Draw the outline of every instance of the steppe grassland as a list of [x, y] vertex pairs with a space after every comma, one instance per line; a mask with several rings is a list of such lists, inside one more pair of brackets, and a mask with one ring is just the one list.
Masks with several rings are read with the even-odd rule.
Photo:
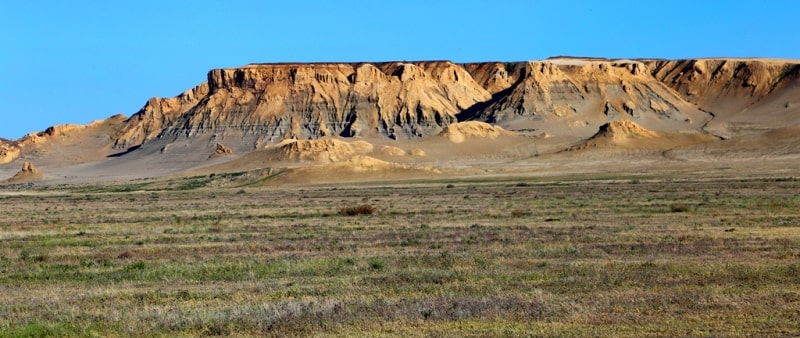
[[[788, 335], [800, 333], [800, 183], [796, 179], [682, 180], [658, 178], [566, 179], [456, 181], [291, 188], [208, 189], [147, 191], [148, 185], [59, 189], [0, 193], [0, 336], [89, 335], [118, 336], [231, 335], [524, 335]], [[342, 215], [341, 209], [370, 205], [372, 214]]]

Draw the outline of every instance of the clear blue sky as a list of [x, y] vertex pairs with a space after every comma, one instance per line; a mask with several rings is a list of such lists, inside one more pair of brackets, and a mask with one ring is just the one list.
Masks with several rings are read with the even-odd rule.
[[205, 80], [207, 70], [259, 62], [314, 61], [365, 61], [447, 59], [459, 62], [497, 60], [535, 60], [557, 55], [621, 57], [688, 58], [710, 56], [800, 58], [800, 2], [794, 1], [487, 1], [311, 1], [301, 0], [279, 1], [102, 1], [98, 0], [46, 1], [0, 0], [0, 62], [3, 72], [0, 83], [0, 137], [13, 138], [60, 123], [86, 123], [120, 113], [131, 116], [152, 96], [171, 97]]

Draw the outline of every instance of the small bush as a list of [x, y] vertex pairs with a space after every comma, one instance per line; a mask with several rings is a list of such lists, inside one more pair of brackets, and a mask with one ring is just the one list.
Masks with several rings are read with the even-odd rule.
[[372, 258], [368, 260], [368, 263], [372, 269], [376, 270], [380, 270], [384, 268], [384, 262], [380, 259], [376, 258]]
[[528, 211], [520, 209], [516, 209], [511, 211], [511, 216], [514, 217], [520, 217], [528, 215], [529, 213]]
[[140, 270], [144, 270], [146, 266], [145, 262], [143, 261], [138, 261], [138, 262], [130, 264], [125, 267], [125, 270], [129, 272], [134, 271]]
[[369, 215], [371, 215], [375, 212], [375, 208], [373, 206], [366, 204], [361, 205], [338, 208], [338, 213], [343, 216]]
[[690, 208], [688, 205], [684, 204], [673, 204], [670, 209], [672, 213], [673, 212], [686, 212], [690, 210]]

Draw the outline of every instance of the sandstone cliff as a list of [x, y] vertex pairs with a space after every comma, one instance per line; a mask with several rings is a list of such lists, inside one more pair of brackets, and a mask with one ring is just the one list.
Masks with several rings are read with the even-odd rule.
[[[506, 135], [506, 129], [520, 136], [537, 136], [534, 140], [565, 148], [593, 135], [603, 124], [626, 120], [655, 133], [696, 135], [705, 132], [727, 138], [797, 125], [800, 112], [800, 62], [756, 59], [643, 60], [614, 60], [559, 57], [542, 61], [457, 64], [445, 61], [361, 63], [253, 64], [237, 68], [211, 70], [207, 75], [207, 81], [172, 98], [152, 98], [130, 118], [119, 115], [86, 126], [62, 125], [12, 141], [0, 139], [0, 165], [22, 158], [32, 159], [43, 165], [89, 163], [122, 156], [130, 163], [116, 162], [121, 169], [134, 162], [176, 170], [200, 164], [211, 157], [235, 153], [238, 157], [266, 147], [273, 149], [283, 140], [298, 140], [280, 144], [276, 161], [313, 161], [328, 159], [322, 153], [345, 149], [346, 158], [363, 153], [324, 140], [357, 137], [383, 146], [391, 140], [419, 139], [441, 134], [453, 141], [475, 137], [463, 122], [489, 123], [478, 128], [492, 135]], [[383, 153], [405, 153], [388, 147]], [[225, 150], [215, 155], [224, 142]], [[320, 139], [319, 143], [305, 143]]]
[[403, 139], [436, 134], [443, 127], [456, 121], [456, 114], [479, 102], [489, 99], [491, 95], [473, 80], [463, 67], [449, 62], [431, 62], [409, 63], [394, 62], [373, 64], [256, 64], [234, 69], [220, 69], [209, 71], [207, 83], [172, 99], [151, 99], [143, 109], [132, 117], [115, 141], [115, 148], [132, 147], [159, 136], [192, 137], [199, 134], [236, 132], [259, 136], [259, 143], [274, 142], [289, 138], [312, 139], [328, 136], [380, 136], [397, 139]]
[[114, 139], [114, 148], [125, 148], [137, 146], [146, 141], [155, 137], [159, 134], [180, 116], [194, 106], [209, 93], [209, 87], [207, 83], [202, 83], [194, 88], [186, 91], [176, 97], [170, 98], [150, 98], [143, 108], [128, 119], [123, 127]]
[[783, 89], [789, 86], [800, 78], [800, 63], [791, 61], [752, 59], [698, 59], [700, 60], [650, 61], [646, 62], [652, 70], [652, 74], [656, 79], [677, 91], [684, 99], [706, 110], [715, 110], [722, 112], [740, 110], [775, 91]]
[[473, 65], [469, 67], [473, 74], [486, 89], [493, 92], [492, 100], [476, 106], [460, 115], [460, 119], [472, 119], [496, 123], [511, 129], [522, 120], [536, 121], [532, 126], [538, 129], [547, 129], [557, 125], [575, 128], [586, 126], [593, 128], [604, 123], [620, 119], [634, 120], [653, 129], [668, 130], [698, 129], [711, 117], [683, 99], [668, 87], [652, 77], [646, 64], [638, 61], [622, 60], [614, 61], [567, 59], [554, 59], [546, 61], [505, 64]]
[[8, 163], [12, 161], [18, 157], [21, 151], [21, 149], [17, 146], [16, 142], [10, 141], [11, 140], [0, 139], [0, 164], [4, 164]]
[[313, 139], [332, 136], [352, 137], [357, 136], [405, 139], [435, 135], [452, 122], [474, 120], [498, 124], [509, 129], [536, 129], [557, 135], [568, 129], [590, 132], [605, 123], [618, 120], [631, 120], [649, 129], [666, 131], [699, 130], [716, 114], [720, 104], [736, 109], [784, 87], [796, 79], [800, 68], [792, 62], [722, 59], [669, 61], [556, 58], [543, 61], [531, 62], [454, 64], [446, 61], [370, 63], [254, 64], [238, 68], [213, 70], [208, 73], [208, 81], [176, 97], [167, 99], [154, 98], [128, 120], [114, 139], [114, 148], [131, 148], [156, 138], [214, 138], [218, 136], [251, 137], [253, 149], [285, 139]]
[[776, 127], [797, 125], [800, 121], [797, 117], [800, 111], [800, 62], [787, 60], [749, 59], [699, 59], [701, 60], [647, 61], [655, 78], [673, 89], [685, 100], [714, 115], [714, 119], [706, 126], [706, 130], [728, 137], [744, 133], [759, 132]]

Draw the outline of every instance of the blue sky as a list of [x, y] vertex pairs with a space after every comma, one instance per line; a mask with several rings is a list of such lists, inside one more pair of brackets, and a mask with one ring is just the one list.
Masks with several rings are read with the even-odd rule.
[[461, 62], [497, 60], [535, 60], [557, 55], [640, 58], [749, 57], [800, 58], [800, 31], [797, 27], [800, 2], [792, 1], [502, 1], [306, 1], [87, 1], [28, 1], [0, 0], [0, 64], [4, 73], [0, 81], [0, 137], [14, 139], [55, 124], [74, 123], [83, 124], [119, 113], [131, 116], [152, 96], [171, 97], [205, 80], [208, 69], [233, 67], [255, 62], [322, 61], [368, 61], [446, 59]]

